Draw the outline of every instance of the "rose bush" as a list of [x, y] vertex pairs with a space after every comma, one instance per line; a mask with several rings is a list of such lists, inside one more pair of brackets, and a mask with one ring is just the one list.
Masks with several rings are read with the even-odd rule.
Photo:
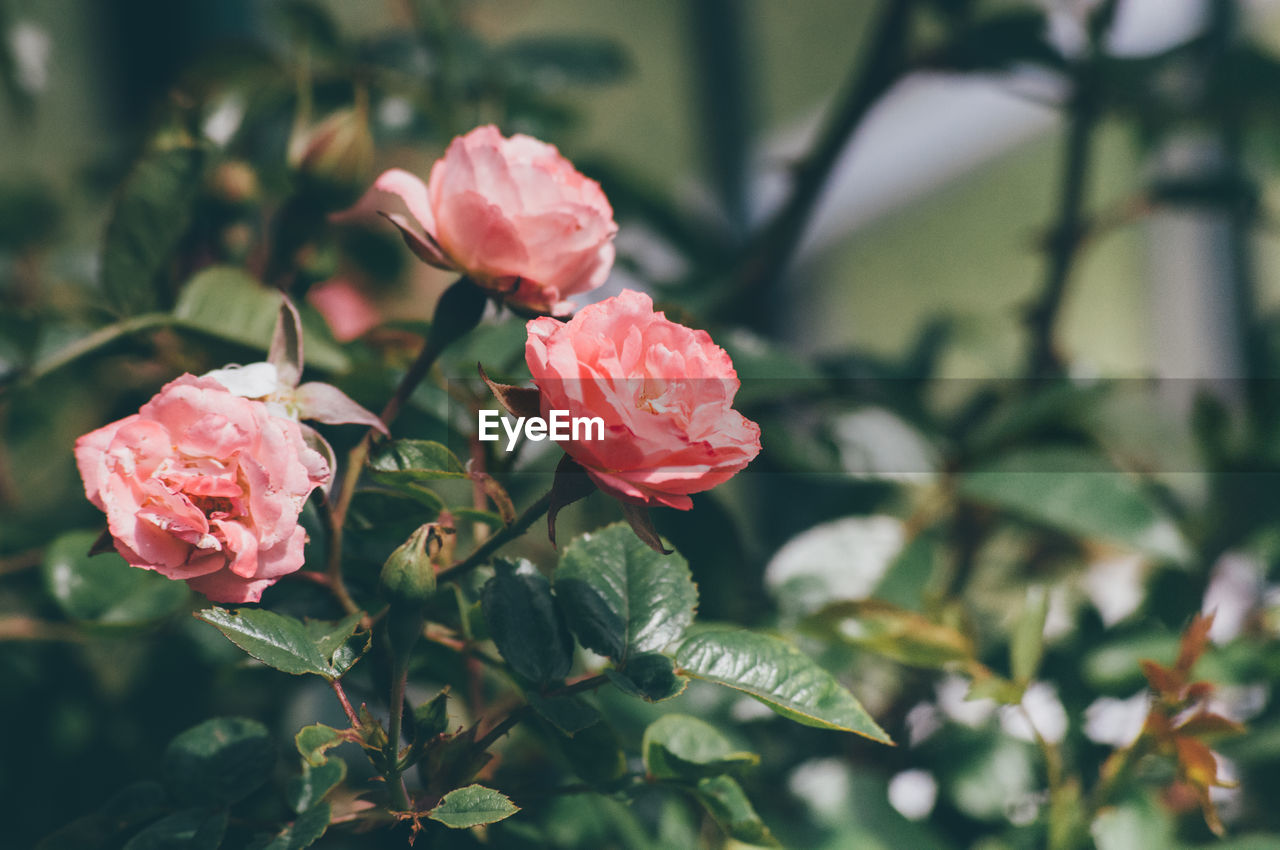
[[[384, 172], [355, 207], [334, 217], [338, 221], [353, 221], [381, 211], [397, 226], [419, 258], [437, 267], [461, 271], [485, 288], [501, 294], [509, 305], [533, 312], [566, 315], [572, 310], [567, 298], [599, 287], [608, 275], [615, 258], [613, 238], [617, 231], [611, 206], [597, 183], [579, 173], [553, 146], [521, 134], [506, 138], [492, 125], [483, 125], [453, 140], [443, 157], [432, 166], [427, 183], [400, 168]], [[395, 210], [407, 210], [408, 219]]]
[[728, 354], [704, 331], [687, 328], [654, 311], [650, 296], [629, 289], [617, 296], [581, 309], [567, 324], [546, 316], [529, 322], [526, 361], [540, 393], [543, 417], [553, 410], [564, 410], [575, 416], [603, 418], [604, 440], [563, 441], [562, 446], [602, 490], [624, 500], [687, 510], [692, 506], [690, 494], [714, 488], [744, 468], [760, 451], [760, 428], [731, 407], [740, 383]]
[[79, 437], [74, 453], [89, 501], [105, 512], [115, 548], [131, 565], [182, 580], [212, 600], [223, 602], [257, 602], [265, 588], [302, 566], [306, 534], [297, 519], [311, 490], [326, 483], [332, 473], [322, 455], [306, 446], [298, 422], [271, 414], [267, 404], [235, 396], [216, 380], [186, 374], [165, 385], [139, 412]]

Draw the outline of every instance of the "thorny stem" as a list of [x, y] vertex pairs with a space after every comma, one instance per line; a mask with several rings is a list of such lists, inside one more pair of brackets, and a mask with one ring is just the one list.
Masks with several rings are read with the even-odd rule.
[[520, 536], [540, 517], [546, 513], [550, 506], [551, 494], [549, 491], [531, 505], [511, 524], [493, 534], [467, 558], [437, 574], [437, 582], [456, 580], [482, 564], [486, 563], [493, 554], [504, 545]]
[[397, 661], [393, 677], [390, 699], [387, 753], [390, 767], [385, 776], [394, 805], [401, 811], [407, 811], [412, 808], [399, 764], [399, 756], [404, 697], [408, 672], [407, 658]]

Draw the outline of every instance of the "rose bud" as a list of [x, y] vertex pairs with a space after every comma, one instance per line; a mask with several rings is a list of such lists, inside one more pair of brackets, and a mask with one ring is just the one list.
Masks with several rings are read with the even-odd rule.
[[357, 107], [334, 112], [317, 125], [307, 130], [296, 130], [289, 143], [288, 158], [290, 165], [305, 174], [323, 181], [343, 185], [353, 184], [366, 177], [374, 164], [374, 142], [365, 110]]
[[380, 212], [396, 225], [417, 256], [431, 265], [464, 273], [487, 290], [500, 294], [508, 305], [527, 312], [567, 315], [573, 310], [568, 298], [599, 287], [609, 274], [615, 258], [613, 238], [617, 230], [611, 207], [598, 183], [582, 175], [552, 146], [522, 134], [504, 138], [494, 126], [481, 126], [452, 141], [443, 157], [432, 166], [427, 183], [400, 169], [387, 170], [355, 206], [333, 218], [338, 222], [366, 219]]
[[631, 504], [691, 508], [690, 494], [714, 488], [744, 468], [760, 452], [760, 428], [730, 406], [740, 384], [728, 354], [703, 330], [694, 330], [667, 319], [644, 293], [626, 290], [617, 296], [585, 307], [566, 323], [546, 317], [529, 321], [525, 358], [539, 391], [542, 416], [549, 419], [551, 410], [566, 411], [570, 417], [598, 417], [604, 421], [603, 438], [556, 441], [602, 491]]
[[105, 512], [115, 549], [133, 566], [156, 571], [171, 579], [182, 580], [215, 602], [257, 602], [265, 588], [303, 566], [306, 534], [297, 519], [311, 491], [327, 484], [332, 472], [322, 455], [306, 446], [298, 422], [272, 414], [267, 404], [234, 395], [216, 380], [187, 374], [167, 384], [139, 412], [80, 437], [75, 444], [76, 461], [90, 502]]
[[429, 523], [421, 526], [412, 533], [408, 539], [393, 551], [384, 564], [380, 574], [379, 585], [381, 593], [390, 603], [418, 607], [425, 603], [436, 588], [436, 576], [432, 560], [441, 547], [441, 540], [437, 533], [435, 524]]

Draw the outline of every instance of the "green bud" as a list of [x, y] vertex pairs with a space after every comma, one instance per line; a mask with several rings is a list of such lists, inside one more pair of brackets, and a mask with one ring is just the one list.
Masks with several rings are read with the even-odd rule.
[[343, 185], [354, 184], [366, 178], [374, 163], [374, 143], [365, 109], [357, 107], [336, 111], [312, 128], [296, 131], [289, 144], [289, 164], [303, 173], [328, 183]]
[[447, 692], [443, 691], [436, 697], [414, 709], [414, 717], [415, 733], [417, 740], [426, 741], [446, 731], [448, 727], [447, 698]]
[[412, 535], [392, 553], [383, 566], [380, 577], [380, 589], [384, 597], [394, 605], [418, 607], [424, 605], [436, 588], [436, 576], [431, 558], [441, 546], [435, 523], [421, 525]]

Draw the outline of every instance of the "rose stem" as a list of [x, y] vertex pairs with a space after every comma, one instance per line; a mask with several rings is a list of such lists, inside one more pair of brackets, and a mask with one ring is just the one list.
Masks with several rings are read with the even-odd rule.
[[[453, 342], [464, 336], [477, 326], [482, 316], [487, 294], [464, 276], [441, 295], [428, 337], [417, 357], [401, 380], [379, 417], [388, 429], [413, 392], [430, 371], [440, 354]], [[343, 526], [362, 468], [379, 430], [371, 427], [361, 440], [350, 452], [338, 497], [329, 508], [329, 538], [327, 571], [335, 597], [349, 614], [360, 610], [348, 592], [342, 577]]]
[[519, 537], [540, 517], [548, 511], [551, 501], [551, 493], [547, 492], [531, 505], [508, 526], [497, 531], [465, 559], [438, 573], [437, 582], [456, 580], [487, 561], [496, 551], [508, 542]]

